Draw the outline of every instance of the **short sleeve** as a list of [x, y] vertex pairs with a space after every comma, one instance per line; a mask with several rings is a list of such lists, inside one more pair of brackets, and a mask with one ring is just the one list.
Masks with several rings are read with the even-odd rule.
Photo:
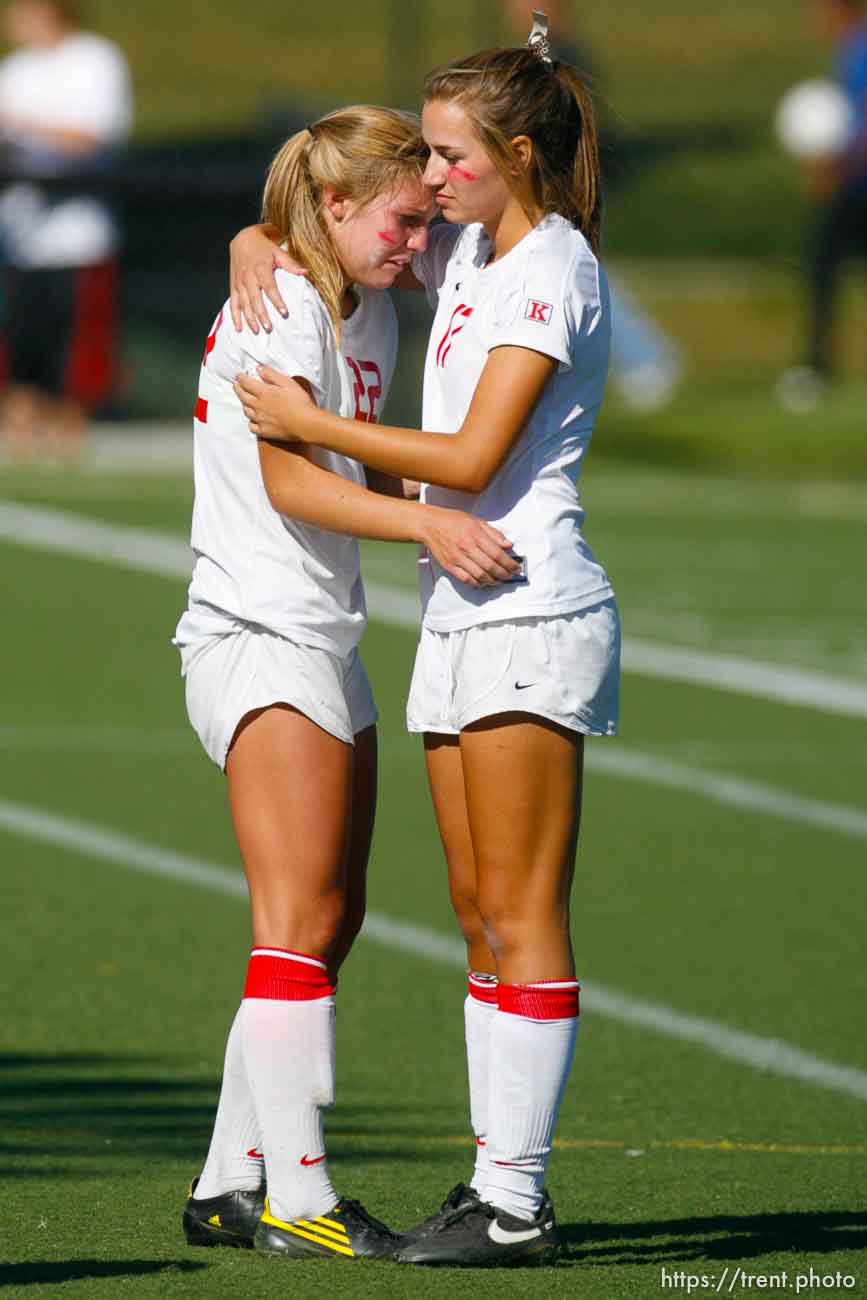
[[258, 365], [268, 365], [286, 375], [302, 378], [310, 384], [320, 405], [326, 398], [325, 356], [336, 347], [331, 321], [322, 300], [306, 278], [278, 269], [275, 276], [279, 290], [287, 309], [286, 319], [265, 299], [272, 327], [270, 335], [262, 331], [255, 336], [245, 324], [242, 339], [245, 372], [255, 374]]
[[518, 346], [542, 353], [558, 361], [561, 372], [572, 368], [576, 336], [584, 319], [584, 307], [594, 305], [598, 311], [600, 297], [598, 270], [595, 260], [589, 255], [583, 257], [573, 248], [543, 246], [529, 252], [521, 271], [503, 284], [493, 305], [487, 343], [489, 350], [499, 346]]
[[422, 283], [431, 306], [436, 307], [439, 290], [444, 282], [447, 267], [463, 230], [461, 226], [442, 221], [432, 226], [428, 233], [428, 241], [426, 250], [413, 256], [411, 267], [417, 279]]

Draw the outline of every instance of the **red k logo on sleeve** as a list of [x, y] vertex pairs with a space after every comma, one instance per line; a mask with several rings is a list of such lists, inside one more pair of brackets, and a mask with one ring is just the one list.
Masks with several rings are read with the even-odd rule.
[[553, 308], [552, 304], [538, 300], [528, 299], [525, 308], [525, 318], [546, 325], [550, 324]]

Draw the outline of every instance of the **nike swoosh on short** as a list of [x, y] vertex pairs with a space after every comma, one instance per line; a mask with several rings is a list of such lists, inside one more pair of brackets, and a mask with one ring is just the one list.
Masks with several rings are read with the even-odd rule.
[[527, 689], [532, 687], [536, 685], [536, 683], [523, 683], [515, 682], [515, 689], [519, 691]]
[[515, 1244], [536, 1239], [542, 1235], [540, 1228], [532, 1228], [527, 1230], [511, 1232], [501, 1227], [495, 1218], [489, 1225], [488, 1233], [490, 1241], [502, 1245]]
[[257, 1159], [264, 1159], [264, 1153], [263, 1153], [255, 1148], [250, 1148], [246, 1154], [248, 1158]]
[[307, 1167], [320, 1163], [326, 1159], [326, 1154], [325, 1153], [313, 1159], [308, 1158], [307, 1154], [301, 1157], [300, 1164]]

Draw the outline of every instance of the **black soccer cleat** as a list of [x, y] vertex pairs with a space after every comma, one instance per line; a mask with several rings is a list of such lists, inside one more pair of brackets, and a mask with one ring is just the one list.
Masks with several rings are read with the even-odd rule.
[[468, 1204], [445, 1216], [437, 1228], [419, 1237], [412, 1238], [398, 1250], [394, 1257], [400, 1263], [478, 1267], [497, 1267], [521, 1261], [543, 1262], [554, 1257], [557, 1239], [552, 1202], [547, 1195], [535, 1218], [530, 1221], [518, 1218], [490, 1204], [480, 1201]]
[[256, 1226], [264, 1210], [265, 1198], [264, 1187], [254, 1191], [232, 1191], [216, 1197], [197, 1200], [194, 1194], [200, 1179], [196, 1178], [191, 1185], [183, 1214], [183, 1227], [187, 1243], [194, 1246], [224, 1246], [252, 1249]]
[[391, 1258], [401, 1243], [401, 1238], [384, 1224], [368, 1214], [358, 1201], [342, 1199], [331, 1211], [312, 1219], [299, 1219], [289, 1222], [277, 1219], [271, 1214], [266, 1198], [265, 1207], [255, 1233], [255, 1248], [263, 1254], [301, 1259], [329, 1257], [337, 1259], [376, 1258]]
[[404, 1244], [440, 1231], [451, 1220], [455, 1213], [480, 1204], [480, 1195], [471, 1187], [460, 1182], [449, 1193], [437, 1211], [426, 1219], [401, 1233], [401, 1237]]

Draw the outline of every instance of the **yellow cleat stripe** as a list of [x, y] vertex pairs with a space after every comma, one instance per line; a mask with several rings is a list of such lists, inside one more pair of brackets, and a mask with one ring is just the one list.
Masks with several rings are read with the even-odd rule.
[[335, 1238], [339, 1241], [345, 1244], [349, 1244], [349, 1239], [347, 1230], [343, 1227], [333, 1230], [329, 1228], [322, 1226], [323, 1222], [322, 1220], [309, 1221], [305, 1220], [295, 1220], [294, 1223], [303, 1228], [314, 1233], [318, 1233], [329, 1238]]
[[[261, 1217], [261, 1222], [291, 1233], [340, 1253], [355, 1258], [354, 1252], [349, 1245], [348, 1235], [343, 1225], [324, 1218], [313, 1222], [302, 1220], [296, 1221], [304, 1227], [297, 1227], [293, 1224], [274, 1217], [270, 1212], [270, 1207], [266, 1196], [264, 1212]], [[320, 1223], [329, 1223], [339, 1230], [340, 1235], [336, 1241], [331, 1235], [326, 1236], [327, 1229], [319, 1226]]]
[[282, 1223], [277, 1226], [284, 1230], [340, 1254], [354, 1258], [354, 1252], [349, 1245], [338, 1244], [338, 1242], [302, 1230], [291, 1224]]
[[320, 1225], [324, 1225], [328, 1227], [339, 1231], [345, 1235], [347, 1231], [344, 1225], [323, 1215], [324, 1216], [318, 1216], [314, 1223]]

